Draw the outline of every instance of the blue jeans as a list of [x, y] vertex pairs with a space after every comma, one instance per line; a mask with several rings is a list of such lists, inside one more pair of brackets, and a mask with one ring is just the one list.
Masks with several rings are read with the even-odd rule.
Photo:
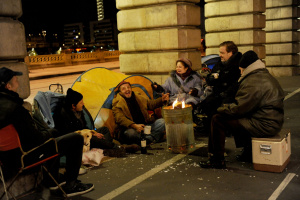
[[[151, 143], [154, 141], [159, 142], [163, 137], [165, 133], [165, 120], [162, 118], [155, 120], [155, 122], [151, 124], [146, 124], [150, 126], [151, 126], [151, 134], [146, 136], [147, 143]], [[126, 143], [130, 144], [134, 143], [136, 144], [140, 144], [140, 133], [138, 133], [135, 129], [131, 128], [128, 128], [124, 133]]]

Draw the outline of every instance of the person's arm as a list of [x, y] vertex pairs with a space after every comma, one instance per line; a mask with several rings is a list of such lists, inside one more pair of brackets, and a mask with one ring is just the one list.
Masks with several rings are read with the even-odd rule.
[[134, 124], [136, 123], [132, 124], [131, 123], [130, 128], [132, 128], [136, 130], [136, 131], [140, 133], [143, 129], [144, 130], [145, 125], [143, 124]]
[[[147, 99], [147, 110], [153, 110], [159, 107], [162, 107], [164, 102], [162, 97], [152, 100], [150, 99]], [[164, 99], [168, 99], [168, 94], [163, 94], [165, 95], [164, 98]]]
[[67, 123], [66, 124], [67, 117], [62, 115], [61, 110], [58, 110], [60, 111], [55, 112], [53, 116], [55, 127], [59, 132], [60, 135], [64, 135], [68, 133], [68, 128], [69, 130]]
[[237, 116], [237, 117], [246, 115], [256, 108], [260, 104], [262, 96], [261, 92], [262, 91], [257, 88], [257, 86], [247, 85], [242, 86], [244, 87], [240, 87], [236, 95], [235, 100], [236, 98], [236, 103], [228, 104], [224, 104], [223, 106], [219, 107], [217, 111], [220, 113], [224, 113], [233, 116]]
[[30, 150], [32, 148], [37, 146], [41, 144], [48, 139], [52, 137], [52, 135], [48, 132], [41, 132], [38, 130], [36, 125], [34, 121], [31, 116], [26, 109], [20, 106], [19, 108], [15, 109], [15, 110], [12, 115], [13, 117], [12, 121], [15, 128], [18, 133], [22, 146], [23, 150], [26, 151]]

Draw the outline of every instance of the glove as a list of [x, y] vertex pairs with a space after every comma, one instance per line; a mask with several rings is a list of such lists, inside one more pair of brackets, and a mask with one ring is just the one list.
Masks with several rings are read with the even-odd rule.
[[163, 87], [155, 82], [151, 85], [153, 89], [153, 90], [159, 93], [164, 93], [164, 91]]
[[198, 96], [198, 89], [194, 88], [193, 87], [190, 91], [190, 95], [194, 97]]

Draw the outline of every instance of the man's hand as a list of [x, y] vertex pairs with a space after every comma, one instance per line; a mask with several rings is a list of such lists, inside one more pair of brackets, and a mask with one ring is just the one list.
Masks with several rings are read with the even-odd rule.
[[144, 131], [144, 126], [146, 125], [142, 124], [133, 124], [130, 126], [136, 130], [136, 131], [140, 133], [143, 129]]
[[162, 97], [162, 101], [164, 102], [169, 100], [169, 93], [164, 94], [163, 92]]
[[93, 135], [100, 139], [105, 139], [104, 135], [100, 133], [94, 133]]

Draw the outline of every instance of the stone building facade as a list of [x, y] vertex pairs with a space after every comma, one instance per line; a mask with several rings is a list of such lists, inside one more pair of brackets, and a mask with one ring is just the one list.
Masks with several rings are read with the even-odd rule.
[[[117, 0], [116, 5], [119, 10], [117, 17], [119, 33], [119, 50], [123, 53], [120, 57], [120, 66], [121, 72], [128, 74], [142, 74], [159, 83], [163, 83], [166, 78], [168, 73], [175, 68], [175, 61], [180, 57], [186, 57], [192, 60], [194, 70], [201, 69], [201, 56], [199, 51], [201, 38], [200, 9], [196, 4], [201, 0], [145, 0], [141, 1], [129, 0]], [[262, 59], [266, 62], [267, 67], [274, 76], [288, 76], [299, 75], [299, 44], [300, 40], [299, 27], [299, 1], [293, 0], [205, 0], [205, 26], [206, 55], [214, 54], [218, 54], [218, 45], [222, 42], [228, 40], [234, 41], [239, 46], [239, 51], [243, 53], [249, 50], [254, 50], [258, 55]]]
[[4, 66], [10, 68], [14, 70], [23, 72], [23, 76], [19, 77], [20, 86], [18, 92], [21, 98], [26, 99], [30, 94], [29, 78], [28, 73], [28, 69], [25, 63], [24, 64], [24, 59], [27, 55], [26, 46], [25, 29], [22, 23], [17, 20], [22, 14], [22, 5], [21, 0], [0, 0], [0, 67]]

